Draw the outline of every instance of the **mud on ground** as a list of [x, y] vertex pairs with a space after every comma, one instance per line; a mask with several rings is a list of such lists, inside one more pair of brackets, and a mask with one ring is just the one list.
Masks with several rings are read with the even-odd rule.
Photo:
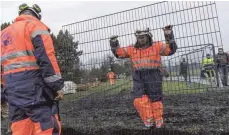
[[124, 91], [115, 95], [106, 95], [106, 93], [99, 93], [91, 95], [77, 101], [66, 102], [62, 102], [61, 107], [62, 113], [61, 115], [64, 126], [64, 135], [74, 135], [78, 134], [89, 135], [87, 134], [96, 135], [149, 135], [153, 134], [158, 135], [223, 135], [229, 135], [229, 90], [227, 91], [209, 91], [205, 93], [200, 94], [178, 95], [169, 95], [164, 97], [164, 115], [166, 126], [164, 129], [158, 130], [153, 129], [149, 130], [145, 130], [143, 124], [133, 106], [133, 101], [129, 91]]
[[[72, 101], [66, 100], [62, 101], [60, 106], [61, 110], [61, 115], [63, 126], [63, 135], [229, 135], [229, 91], [220, 91], [210, 91], [200, 94], [178, 95], [169, 95], [164, 97], [164, 115], [166, 126], [164, 129], [156, 130], [157, 129], [146, 130], [132, 104], [133, 101], [129, 91], [124, 91], [114, 95], [108, 95], [105, 93], [99, 93], [91, 95], [76, 101]], [[5, 134], [6, 128], [5, 120], [2, 120], [2, 126], [1, 131], [3, 135]]]

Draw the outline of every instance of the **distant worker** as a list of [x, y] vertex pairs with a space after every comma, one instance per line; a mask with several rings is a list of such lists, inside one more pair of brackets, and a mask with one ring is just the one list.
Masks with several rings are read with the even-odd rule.
[[117, 38], [119, 36], [112, 36], [110, 39], [110, 44], [112, 53], [118, 58], [130, 58], [132, 63], [133, 75], [132, 73], [133, 79], [133, 87], [134, 105], [136, 109], [144, 123], [147, 128], [153, 127], [155, 123], [156, 128], [161, 128], [164, 124], [163, 120], [162, 87], [162, 77], [160, 73], [160, 68], [162, 63], [161, 60], [161, 56], [168, 56], [172, 55], [176, 52], [177, 46], [174, 39], [174, 36], [171, 25], [170, 25], [163, 28], [165, 37], [166, 43], [158, 41], [154, 42], [152, 40], [152, 35], [148, 29], [144, 30], [136, 30], [135, 34], [137, 41], [134, 45], [131, 45], [127, 47], [120, 47], [119, 42]]
[[216, 57], [217, 68], [220, 74], [220, 76], [223, 86], [228, 86], [228, 81], [227, 83], [228, 79], [228, 64], [229, 58], [228, 54], [223, 51], [223, 48], [219, 48], [218, 51], [218, 53]]
[[187, 85], [187, 81], [188, 69], [188, 64], [185, 58], [183, 58], [182, 62], [180, 64], [180, 75], [182, 75]]
[[7, 100], [9, 107], [9, 117], [12, 124], [11, 128], [12, 130], [12, 135], [61, 135], [61, 127], [59, 117], [58, 103], [63, 97], [63, 93], [64, 81], [61, 76], [60, 70], [56, 58], [52, 40], [49, 29], [41, 20], [41, 8], [36, 4], [30, 6], [26, 4], [19, 5], [19, 15], [11, 25], [4, 29], [1, 33], [1, 66], [3, 67], [4, 83], [6, 90]]
[[[207, 54], [205, 59], [203, 59], [202, 64], [205, 77], [208, 78], [210, 83], [216, 82], [215, 81], [215, 77], [216, 77], [214, 65], [216, 65], [214, 63], [214, 59], [212, 58], [210, 54]], [[213, 80], [212, 78], [213, 76]]]
[[115, 73], [113, 71], [112, 72], [110, 68], [109, 71], [107, 74], [108, 80], [109, 78], [110, 85], [114, 85], [115, 83]]

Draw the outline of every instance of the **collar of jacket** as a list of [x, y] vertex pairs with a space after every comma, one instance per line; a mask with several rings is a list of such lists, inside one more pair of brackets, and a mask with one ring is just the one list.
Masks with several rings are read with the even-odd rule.
[[145, 49], [151, 46], [152, 45], [148, 43], [148, 44], [141, 46], [143, 45], [140, 45], [137, 41], [134, 45], [135, 48], [140, 49]]
[[18, 16], [15, 20], [15, 22], [20, 21], [28, 20], [39, 21], [46, 26], [49, 32], [51, 32], [51, 30], [41, 21], [35, 17], [31, 15], [22, 15]]
[[41, 21], [39, 20], [35, 17], [34, 17], [31, 15], [22, 15], [18, 16], [15, 20], [15, 22], [20, 21], [28, 20]]

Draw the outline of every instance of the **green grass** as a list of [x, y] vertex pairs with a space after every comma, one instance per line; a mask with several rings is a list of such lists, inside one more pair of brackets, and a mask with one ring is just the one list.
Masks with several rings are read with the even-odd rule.
[[117, 80], [115, 83], [115, 85], [110, 85], [109, 82], [103, 83], [102, 83], [96, 87], [88, 87], [88, 89], [84, 91], [81, 91], [77, 92], [74, 94], [65, 95], [65, 99], [70, 100], [74, 100], [79, 99], [92, 94], [98, 93], [102, 93], [106, 92], [106, 95], [110, 95], [118, 93], [124, 90], [129, 90], [131, 88], [132, 84], [133, 83], [129, 80]]
[[207, 87], [206, 85], [197, 83], [192, 83], [188, 85], [185, 84], [185, 82], [172, 81], [172, 82], [169, 81], [165, 82], [167, 81], [163, 82], [163, 93], [167, 95], [172, 94], [187, 94], [200, 93], [206, 91]]
[[[110, 85], [109, 82], [103, 83], [102, 82], [99, 86], [93, 87], [88, 87], [88, 89], [84, 91], [80, 91], [75, 93], [75, 94], [66, 95], [65, 98], [65, 99], [70, 100], [76, 100], [92, 94], [99, 93], [101, 93], [101, 95], [111, 95], [116, 94], [123, 91], [130, 91], [132, 87], [132, 80], [117, 80], [115, 84], [116, 85]], [[194, 83], [193, 82], [190, 86], [188, 85], [187, 85], [183, 82], [171, 81], [173, 82], [168, 81], [164, 81], [163, 84], [163, 92], [165, 95], [178, 94], [187, 94], [200, 93], [205, 91], [207, 86], [202, 84]]]
[[[193, 76], [200, 76], [201, 70], [199, 69], [192, 69], [194, 70], [190, 69], [189, 72], [190, 75]], [[171, 72], [170, 75], [173, 76], [182, 76], [178, 73], [180, 72]]]

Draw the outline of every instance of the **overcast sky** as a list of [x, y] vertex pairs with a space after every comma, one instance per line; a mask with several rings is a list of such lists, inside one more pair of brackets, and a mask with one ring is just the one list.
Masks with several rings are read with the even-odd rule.
[[[137, 7], [154, 3], [155, 2], [149, 1], [142, 2], [138, 1], [125, 1], [127, 2], [111, 1], [91, 2], [81, 1], [83, 2], [75, 1], [68, 1], [70, 2], [64, 1], [34, 1], [31, 3], [36, 3], [41, 7], [42, 11], [42, 21], [50, 27], [52, 31], [56, 34], [61, 28], [61, 26], [67, 24], [87, 19], [104, 15], [117, 12], [120, 11]], [[216, 2], [217, 4], [219, 20], [222, 37], [225, 50], [229, 51], [229, 24], [228, 26], [229, 20], [229, 2]], [[14, 20], [17, 16], [18, 10], [18, 6], [25, 1], [11, 1], [3, 2], [5, 1], [1, 2], [1, 22], [8, 22]]]

